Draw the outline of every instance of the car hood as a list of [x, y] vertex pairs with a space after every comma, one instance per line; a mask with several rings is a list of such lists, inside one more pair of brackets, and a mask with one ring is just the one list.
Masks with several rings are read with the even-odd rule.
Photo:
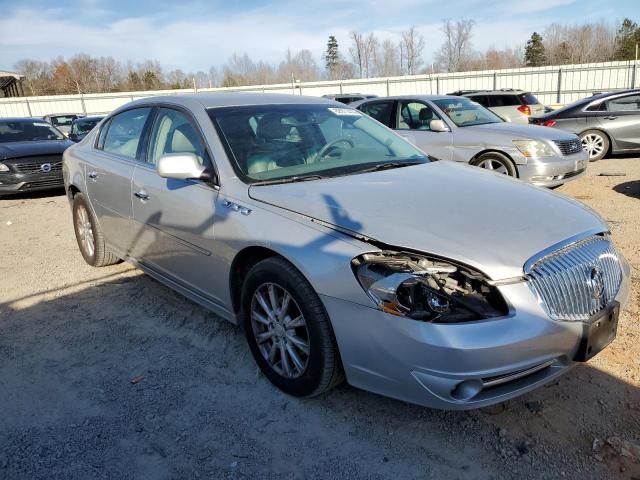
[[440, 161], [421, 165], [370, 173], [279, 185], [251, 186], [249, 193], [253, 199], [316, 219], [391, 246], [425, 252], [463, 262], [482, 271], [495, 281], [521, 276], [526, 261], [543, 250], [576, 235], [608, 230], [600, 217], [587, 207], [562, 195], [481, 169]]
[[551, 128], [535, 125], [526, 125], [507, 122], [498, 123], [465, 127], [461, 127], [462, 130], [472, 129], [474, 131], [480, 133], [490, 133], [508, 135], [516, 139], [522, 138], [541, 139], [549, 140], [553, 141], [558, 140], [569, 140], [577, 138], [574, 134]]
[[46, 155], [62, 153], [70, 146], [74, 143], [68, 140], [53, 140], [51, 141], [32, 141], [20, 142], [0, 143], [0, 160], [11, 158], [17, 158], [25, 156]]

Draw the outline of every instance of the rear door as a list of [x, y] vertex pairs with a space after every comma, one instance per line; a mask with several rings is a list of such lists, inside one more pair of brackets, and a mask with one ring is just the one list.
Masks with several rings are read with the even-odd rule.
[[358, 107], [359, 110], [383, 124], [388, 127], [393, 128], [391, 120], [392, 120], [392, 116], [394, 104], [394, 100], [382, 100], [380, 101], [368, 102]]
[[599, 119], [602, 126], [612, 137], [616, 145], [616, 150], [630, 150], [640, 148], [640, 94], [635, 93], [627, 95], [613, 98], [604, 102], [605, 106], [605, 112], [600, 112]]
[[129, 255], [134, 235], [132, 228], [132, 201], [131, 182], [134, 170], [139, 157], [151, 111], [150, 107], [128, 109], [116, 115], [103, 125], [92, 155], [85, 160], [85, 175], [89, 199], [99, 221], [107, 242], [121, 255]]
[[219, 303], [219, 299], [212, 296], [212, 277], [219, 268], [215, 261], [218, 257], [214, 243], [216, 204], [218, 189], [198, 180], [182, 180], [161, 178], [155, 166], [162, 155], [172, 153], [194, 153], [202, 165], [211, 166], [211, 159], [200, 131], [187, 111], [169, 106], [158, 109], [150, 134], [144, 162], [137, 167], [133, 176], [133, 219], [139, 234], [134, 247], [134, 256], [148, 267], [213, 301]]

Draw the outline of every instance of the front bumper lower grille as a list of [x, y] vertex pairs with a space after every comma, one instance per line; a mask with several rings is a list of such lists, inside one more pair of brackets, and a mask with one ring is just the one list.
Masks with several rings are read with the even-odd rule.
[[536, 261], [531, 267], [528, 276], [530, 286], [538, 296], [547, 312], [554, 320], [586, 321], [594, 315], [602, 310], [616, 297], [622, 281], [623, 275], [619, 254], [608, 236], [593, 235], [549, 254]]

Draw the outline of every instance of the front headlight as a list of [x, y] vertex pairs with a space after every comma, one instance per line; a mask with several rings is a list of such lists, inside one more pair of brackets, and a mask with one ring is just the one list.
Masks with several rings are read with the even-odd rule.
[[555, 155], [553, 150], [550, 145], [545, 142], [536, 140], [513, 140], [513, 143], [516, 147], [524, 156], [528, 158], [532, 158], [547, 157]]
[[389, 251], [362, 254], [352, 260], [352, 266], [359, 283], [378, 308], [388, 313], [422, 321], [451, 323], [484, 319], [506, 315], [509, 311], [507, 305], [495, 286], [490, 285], [484, 275], [468, 267], [415, 254]]
[[9, 172], [9, 169], [4, 163], [0, 162], [0, 172]]

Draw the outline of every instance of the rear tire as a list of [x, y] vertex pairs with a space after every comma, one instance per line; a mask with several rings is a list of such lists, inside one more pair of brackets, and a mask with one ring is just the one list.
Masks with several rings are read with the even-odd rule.
[[328, 316], [320, 299], [307, 280], [293, 265], [280, 257], [271, 257], [256, 264], [247, 274], [242, 293], [242, 309], [241, 316], [247, 341], [256, 362], [263, 373], [276, 387], [293, 396], [306, 397], [318, 395], [329, 390], [343, 381], [343, 373], [338, 350]]
[[89, 205], [85, 197], [82, 193], [78, 193], [74, 196], [72, 205], [74, 229], [78, 245], [81, 253], [85, 261], [90, 265], [96, 267], [101, 267], [117, 263], [121, 260], [111, 252], [110, 252], [105, 243], [103, 234], [96, 217]]
[[608, 153], [610, 146], [610, 141], [606, 134], [598, 130], [588, 130], [580, 134], [580, 139], [582, 143], [583, 150], [587, 153], [591, 162], [597, 161], [603, 158]]
[[514, 163], [504, 154], [497, 152], [489, 152], [480, 156], [471, 162], [471, 165], [504, 174], [511, 177], [517, 177], [517, 170]]

